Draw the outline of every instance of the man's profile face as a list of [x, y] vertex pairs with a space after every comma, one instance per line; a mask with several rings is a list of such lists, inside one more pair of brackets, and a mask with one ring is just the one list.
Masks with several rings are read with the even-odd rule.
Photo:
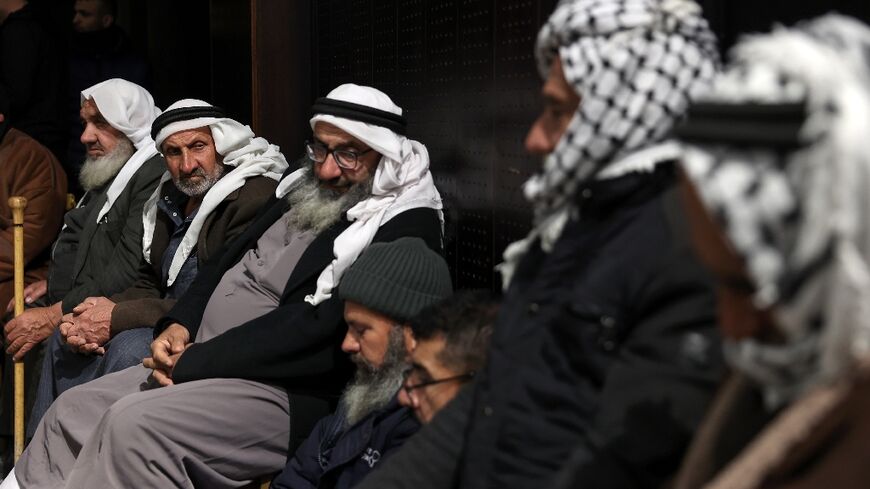
[[691, 182], [685, 173], [681, 172], [680, 183], [680, 192], [687, 219], [694, 249], [700, 260], [712, 274], [717, 283], [717, 310], [719, 325], [726, 337], [736, 340], [752, 337], [775, 335], [774, 321], [769, 311], [758, 310], [753, 301], [755, 286], [747, 273], [743, 260], [734, 249], [719, 227], [710, 216]]
[[74, 10], [73, 27], [76, 32], [91, 32], [108, 28], [114, 21], [112, 15], [103, 12], [101, 3], [97, 0], [76, 0]]
[[[469, 373], [462, 370], [456, 365], [446, 365], [441, 359], [441, 354], [445, 347], [445, 338], [441, 334], [428, 339], [413, 341], [413, 347], [409, 349], [408, 360], [411, 366], [411, 370], [405, 382], [405, 386], [412, 386], [435, 380], [452, 378]], [[413, 409], [415, 415], [421, 423], [427, 423], [431, 421], [432, 417], [457, 395], [463, 383], [458, 379], [416, 388], [410, 391], [402, 389], [399, 394], [399, 403]]]
[[[354, 184], [363, 182], [369, 179], [374, 173], [382, 155], [373, 150], [358, 156], [358, 167], [353, 170], [346, 169], [339, 167], [333, 154], [330, 153], [322, 163], [313, 162], [313, 169], [316, 176], [324, 187], [339, 193], [344, 193]], [[367, 145], [342, 130], [331, 124], [320, 121], [316, 123], [314, 130], [314, 141], [323, 145], [330, 150], [347, 150], [359, 154], [369, 149]]]
[[565, 78], [560, 58], [557, 56], [552, 64], [549, 75], [542, 89], [542, 96], [544, 100], [544, 108], [542, 112], [532, 125], [525, 139], [525, 147], [530, 154], [542, 156], [553, 152], [575, 114], [581, 99]]
[[344, 316], [348, 329], [341, 347], [344, 352], [349, 354], [354, 363], [359, 364], [363, 362], [376, 369], [382, 366], [390, 343], [390, 333], [395, 326], [395, 322], [386, 316], [351, 301], [345, 301]]
[[203, 195], [220, 177], [223, 173], [223, 167], [218, 162], [218, 156], [212, 134], [208, 127], [202, 127], [174, 133], [165, 139], [161, 147], [167, 167], [177, 187], [189, 196]]
[[96, 158], [104, 156], [113, 151], [121, 139], [126, 137], [122, 132], [112, 126], [105, 120], [92, 99], [85, 100], [80, 110], [80, 119], [83, 126], [83, 131], [81, 135], [80, 140], [86, 147], [88, 157], [92, 158]]

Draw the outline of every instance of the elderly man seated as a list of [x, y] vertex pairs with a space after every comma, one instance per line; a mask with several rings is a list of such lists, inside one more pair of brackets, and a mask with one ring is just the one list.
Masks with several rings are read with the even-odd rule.
[[121, 79], [110, 79], [81, 92], [82, 143], [86, 145], [88, 155], [80, 174], [80, 182], [87, 191], [76, 207], [64, 216], [64, 226], [53, 247], [48, 279], [31, 285], [24, 293], [28, 304], [39, 298], [41, 307], [33, 307], [5, 325], [6, 352], [18, 359], [51, 335], [61, 322], [63, 314], [69, 313], [87, 297], [111, 295], [127, 288], [135, 281], [142, 261], [141, 244], [143, 231], [142, 208], [153, 192], [165, 167], [149, 134], [152, 122], [160, 112], [149, 93], [141, 87]]
[[[43, 368], [38, 394], [28, 425], [31, 436], [48, 407], [58, 395], [70, 388], [107, 374], [138, 364], [148, 354], [153, 335], [152, 327], [176, 302], [196, 276], [200, 266], [214, 258], [226, 242], [241, 234], [277, 186], [277, 181], [289, 166], [277, 147], [254, 135], [250, 128], [226, 117], [222, 110], [199, 100], [182, 100], [168, 107], [166, 115], [156, 118], [151, 132], [158, 150], [164, 155], [167, 167], [160, 184], [144, 207], [144, 259], [150, 263], [141, 267], [139, 279], [131, 287], [111, 297], [89, 297], [67, 314], [51, 342]], [[174, 117], [179, 108], [196, 109]]]
[[372, 245], [349, 270], [339, 288], [339, 295], [345, 302], [344, 315], [348, 328], [342, 347], [357, 366], [355, 377], [345, 390], [340, 400], [338, 412], [319, 421], [311, 435], [297, 451], [285, 469], [272, 483], [274, 489], [296, 489], [326, 487], [349, 488], [358, 482], [394, 451], [420, 427], [409, 409], [400, 405], [396, 398], [406, 370], [403, 326], [422, 309], [447, 297], [453, 292], [447, 262], [417, 238], [403, 238], [391, 243], [379, 243]]
[[411, 407], [421, 423], [429, 423], [435, 414], [454, 398], [464, 384], [471, 380], [484, 365], [498, 305], [487, 291], [459, 291], [453, 296], [433, 306], [424, 309], [410, 321], [408, 328], [410, 336], [405, 339], [409, 349], [408, 358], [410, 365], [404, 385], [398, 399], [400, 404]]
[[177, 304], [157, 325], [158, 336], [152, 344], [152, 355], [141, 364], [64, 392], [50, 408], [6, 484], [28, 488], [157, 487], [239, 487], [261, 475], [278, 471], [285, 465], [288, 445], [307, 436], [311, 426], [305, 423], [325, 415], [350, 376], [350, 362], [339, 349], [346, 329], [342, 303], [333, 292], [350, 266], [370, 243], [412, 236], [423, 238], [431, 248], [441, 248], [441, 201], [428, 168], [428, 153], [423, 145], [404, 136], [406, 125], [401, 109], [385, 94], [372, 88], [343, 84], [315, 103], [311, 123], [315, 138], [306, 144], [308, 163], [284, 178], [259, 218], [214, 261], [206, 265]]

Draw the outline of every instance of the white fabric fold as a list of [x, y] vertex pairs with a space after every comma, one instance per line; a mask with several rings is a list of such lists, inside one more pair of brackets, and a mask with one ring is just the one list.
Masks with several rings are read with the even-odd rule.
[[154, 104], [153, 99], [149, 92], [140, 86], [122, 79], [114, 78], [97, 84], [81, 92], [81, 102], [92, 99], [103, 117], [110, 125], [124, 134], [133, 144], [136, 150], [112, 181], [107, 190], [107, 200], [97, 215], [96, 219], [97, 223], [107, 214], [119, 196], [123, 192], [130, 180], [146, 161], [157, 155], [150, 133], [152, 122], [162, 112]]
[[[247, 179], [257, 176], [264, 176], [277, 181], [289, 166], [278, 146], [271, 144], [262, 137], [256, 137], [250, 127], [229, 118], [199, 118], [170, 124], [160, 132], [169, 131], [166, 136], [181, 131], [208, 126], [214, 139], [216, 149], [218, 154], [223, 156], [223, 164], [235, 168], [223, 176], [205, 195], [171, 262], [166, 286], [171, 286], [185, 262], [197, 245], [200, 231], [206, 219], [227, 196], [244, 185]], [[143, 253], [146, 261], [151, 262], [151, 247], [157, 212], [157, 203], [162, 185], [171, 179], [168, 170], [162, 177], [160, 183], [145, 205], [143, 212]], [[167, 112], [177, 108], [210, 105], [200, 100], [185, 99], [175, 103], [167, 108]], [[158, 140], [166, 139], [159, 134]]]

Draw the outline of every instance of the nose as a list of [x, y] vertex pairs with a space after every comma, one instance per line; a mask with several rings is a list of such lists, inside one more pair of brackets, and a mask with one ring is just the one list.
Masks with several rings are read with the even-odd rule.
[[343, 352], [350, 354], [357, 353], [360, 349], [358, 341], [356, 340], [350, 332], [348, 332], [345, 337], [342, 343], [341, 348]]
[[86, 124], [80, 137], [81, 143], [86, 145], [97, 141], [96, 134], [92, 124]]
[[414, 407], [413, 399], [409, 396], [407, 391], [403, 388], [399, 390], [398, 397], [398, 401], [400, 405], [408, 407]]
[[318, 165], [319, 167], [317, 174], [318, 178], [322, 181], [328, 181], [340, 177], [342, 173], [341, 169], [335, 160], [334, 155], [330, 153], [323, 162]]
[[194, 171], [198, 165], [198, 163], [192, 154], [184, 149], [183, 154], [183, 158], [181, 168], [182, 173], [188, 175]]
[[533, 155], [542, 156], [551, 153], [555, 148], [556, 144], [556, 140], [549, 135], [541, 118], [539, 117], [532, 126], [529, 131], [524, 142], [527, 152]]

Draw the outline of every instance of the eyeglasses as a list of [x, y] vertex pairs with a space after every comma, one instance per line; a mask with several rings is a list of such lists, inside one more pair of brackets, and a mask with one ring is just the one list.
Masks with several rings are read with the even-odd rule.
[[305, 146], [308, 158], [317, 163], [323, 163], [329, 154], [332, 154], [337, 166], [344, 169], [351, 170], [356, 170], [359, 165], [359, 157], [371, 151], [372, 147], [362, 152], [357, 152], [349, 150], [331, 150], [323, 144], [316, 142], [306, 141]]
[[405, 382], [402, 387], [406, 394], [410, 397], [415, 390], [446, 382], [457, 381], [466, 382], [471, 379], [476, 375], [476, 371], [470, 371], [466, 373], [441, 379], [430, 380], [410, 385], [406, 384], [408, 379], [414, 370], [410, 369], [405, 372]]

